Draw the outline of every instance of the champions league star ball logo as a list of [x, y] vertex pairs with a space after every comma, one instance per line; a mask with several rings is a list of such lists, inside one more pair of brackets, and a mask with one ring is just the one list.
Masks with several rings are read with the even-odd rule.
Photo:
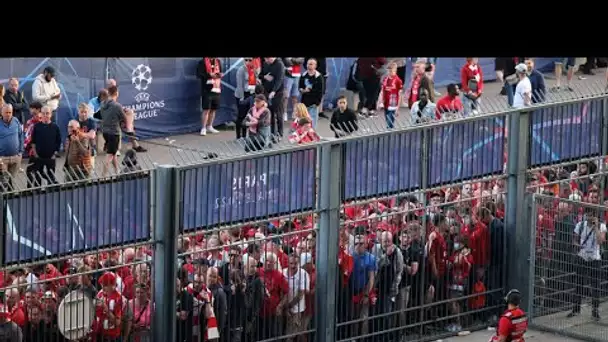
[[145, 91], [152, 82], [153, 78], [152, 77], [152, 72], [149, 66], [141, 64], [132, 71], [132, 83], [138, 91]]

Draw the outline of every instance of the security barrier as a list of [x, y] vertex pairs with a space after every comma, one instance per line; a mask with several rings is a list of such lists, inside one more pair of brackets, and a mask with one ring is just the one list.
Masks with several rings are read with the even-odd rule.
[[[61, 291], [65, 306], [77, 307], [63, 316], [91, 318], [71, 325], [58, 317], [57, 330], [76, 329], [85, 334], [104, 334], [105, 340], [129, 334], [136, 340], [171, 341], [198, 341], [207, 339], [257, 341], [282, 339], [303, 341], [388, 340], [424, 340], [440, 338], [494, 324], [502, 309], [504, 293], [511, 287], [527, 288], [529, 284], [530, 230], [525, 228], [527, 186], [550, 181], [529, 176], [541, 168], [579, 159], [592, 160], [608, 154], [605, 96], [600, 95], [564, 103], [546, 104], [524, 111], [512, 110], [481, 116], [368, 133], [359, 132], [340, 139], [296, 146], [276, 145], [270, 150], [211, 155], [197, 151], [176, 152], [176, 165], [160, 165], [107, 178], [95, 178], [3, 193], [3, 265], [12, 275], [9, 282], [9, 310], [22, 307], [27, 316], [36, 315], [17, 299], [36, 285], [37, 306], [46, 311], [45, 296], [53, 297], [77, 275], [103, 278], [98, 284], [110, 284], [118, 276], [134, 290], [119, 301], [133, 304], [130, 317], [126, 306], [119, 316], [132, 324], [128, 331], [109, 315], [111, 291], [88, 291], [101, 297], [88, 303], [84, 294]], [[555, 137], [580, 140], [582, 146], [558, 142]], [[61, 286], [43, 285], [55, 282]]]

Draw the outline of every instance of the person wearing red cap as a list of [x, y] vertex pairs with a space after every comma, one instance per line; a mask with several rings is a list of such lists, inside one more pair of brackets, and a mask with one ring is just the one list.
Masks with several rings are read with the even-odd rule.
[[10, 320], [10, 313], [8, 309], [5, 305], [0, 303], [0, 336], [3, 336], [3, 341], [10, 342], [19, 342], [23, 341], [23, 335], [21, 330], [18, 325]]
[[100, 277], [98, 281], [102, 289], [96, 296], [96, 302], [95, 319], [93, 323], [93, 340], [96, 342], [117, 342], [121, 340], [121, 325], [123, 306], [123, 297], [116, 289], [117, 276], [111, 272], [107, 272]]

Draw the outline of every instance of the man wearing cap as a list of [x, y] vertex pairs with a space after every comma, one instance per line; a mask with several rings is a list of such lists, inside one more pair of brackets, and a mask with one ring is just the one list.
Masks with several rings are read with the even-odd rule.
[[111, 342], [120, 341], [121, 335], [121, 325], [123, 306], [123, 300], [121, 295], [116, 289], [116, 282], [117, 278], [115, 274], [111, 272], [107, 272], [100, 277], [98, 282], [103, 289], [96, 295], [96, 301], [95, 320], [93, 324], [93, 332], [96, 336], [96, 341]]
[[52, 118], [54, 123], [56, 120], [56, 112], [61, 96], [61, 92], [55, 78], [56, 73], [54, 68], [51, 66], [47, 66], [43, 71], [43, 73], [37, 76], [32, 85], [32, 93], [33, 101], [39, 101], [44, 106], [50, 107], [53, 112]]
[[531, 105], [532, 101], [532, 86], [530, 81], [527, 75], [528, 69], [525, 63], [520, 63], [515, 67], [516, 75], [519, 80], [516, 87], [514, 96], [513, 101], [513, 108], [523, 108]]

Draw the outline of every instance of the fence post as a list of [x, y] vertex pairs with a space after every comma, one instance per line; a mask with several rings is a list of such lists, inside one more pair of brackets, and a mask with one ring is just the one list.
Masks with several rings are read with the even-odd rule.
[[[529, 240], [531, 227], [525, 225], [529, 220], [525, 217], [528, 212], [524, 199], [526, 192], [526, 180], [530, 147], [529, 141], [530, 131], [530, 118], [531, 112], [523, 112], [513, 113], [507, 116], [508, 124], [508, 159], [507, 163], [508, 181], [506, 228], [506, 242], [508, 247], [504, 249], [505, 251], [503, 266], [507, 268], [507, 291], [512, 288], [517, 288], [525, 295], [531, 280], [529, 276], [530, 259]], [[528, 300], [532, 299], [523, 296], [522, 308], [528, 307]]]
[[342, 143], [327, 143], [320, 147], [320, 182], [318, 199], [319, 217], [319, 244], [316, 263], [317, 271], [316, 307], [320, 309], [316, 311], [317, 342], [331, 342], [335, 341], [336, 321], [336, 297], [338, 268], [337, 253], [340, 222], [340, 208], [343, 189], [342, 185], [344, 175], [343, 171]]
[[[601, 146], [600, 144], [601, 151], [601, 155], [604, 156], [608, 155], [608, 98], [601, 99], [603, 103], [602, 108], [603, 109], [601, 119], [602, 126], [601, 137]], [[602, 193], [603, 196], [603, 190], [601, 193]]]
[[2, 193], [0, 193], [0, 210], [2, 213], [2, 220], [0, 224], [0, 266], [4, 266], [4, 258], [6, 251], [7, 246], [6, 245], [6, 238], [7, 230], [6, 232], [7, 224], [7, 219], [5, 205], [5, 195]]
[[176, 278], [177, 226], [176, 221], [178, 200], [177, 177], [177, 170], [172, 165], [159, 165], [154, 173], [155, 197], [154, 206], [153, 237], [155, 244], [153, 267], [155, 312], [153, 320], [153, 341], [173, 342], [175, 338], [176, 322], [175, 316], [176, 312], [176, 303], [175, 299], [176, 289]]

